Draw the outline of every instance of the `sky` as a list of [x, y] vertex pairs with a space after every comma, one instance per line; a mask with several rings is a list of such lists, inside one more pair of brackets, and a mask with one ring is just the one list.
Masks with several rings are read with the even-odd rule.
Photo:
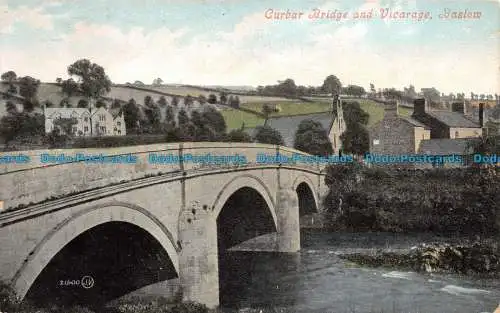
[[[86, 58], [102, 66], [114, 83], [141, 81], [149, 84], [158, 76], [166, 83], [206, 85], [257, 85], [276, 84], [278, 80], [293, 78], [297, 84], [319, 86], [329, 74], [336, 75], [344, 85], [355, 84], [368, 88], [371, 82], [378, 88], [401, 88], [413, 84], [416, 89], [434, 87], [447, 94], [452, 92], [500, 94], [500, 0], [251, 0], [0, 0], [0, 72], [13, 70], [20, 76], [28, 75], [46, 82], [54, 82], [57, 77], [68, 78], [67, 66], [79, 59]], [[384, 8], [392, 12], [417, 12], [432, 17], [421, 20], [409, 18], [387, 19], [380, 14]], [[346, 13], [346, 19], [310, 19], [309, 14], [314, 10]], [[476, 19], [442, 19], [444, 12], [465, 12], [481, 12], [481, 17]], [[268, 18], [270, 10], [277, 12], [303, 12], [302, 18], [293, 20], [280, 20]], [[372, 12], [372, 18], [354, 19], [355, 12]]]

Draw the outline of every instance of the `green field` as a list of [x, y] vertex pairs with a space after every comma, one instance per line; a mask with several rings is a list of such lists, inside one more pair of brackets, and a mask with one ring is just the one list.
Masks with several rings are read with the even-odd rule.
[[[270, 115], [271, 117], [282, 116], [296, 115], [303, 114], [310, 114], [314, 113], [327, 112], [330, 108], [330, 103], [311, 102], [313, 103], [303, 102], [273, 102], [280, 105], [281, 109], [280, 112], [273, 113]], [[241, 107], [255, 111], [262, 112], [263, 103], [247, 103], [241, 105]]]
[[[280, 103], [281, 108], [281, 112], [272, 114], [271, 117], [304, 114], [310, 114], [328, 111], [330, 104], [326, 102], [314, 102], [310, 103], [302, 102], [295, 102], [291, 103]], [[232, 109], [221, 111], [226, 121], [229, 130], [241, 127], [242, 123], [245, 122], [245, 127], [253, 128], [264, 123], [264, 119], [252, 114]], [[374, 101], [363, 99], [358, 100], [362, 109], [370, 115], [369, 121], [367, 126], [369, 127], [379, 121], [383, 118], [384, 110], [383, 106], [374, 102]], [[263, 103], [248, 103], [240, 105], [244, 108], [260, 112], [262, 108]], [[412, 115], [413, 110], [405, 107], [399, 107], [399, 115], [408, 117]]]
[[225, 119], [228, 130], [237, 129], [241, 127], [243, 122], [245, 123], [245, 128], [254, 128], [260, 125], [264, 125], [264, 119], [256, 115], [238, 110], [232, 109], [222, 110], [221, 113]]

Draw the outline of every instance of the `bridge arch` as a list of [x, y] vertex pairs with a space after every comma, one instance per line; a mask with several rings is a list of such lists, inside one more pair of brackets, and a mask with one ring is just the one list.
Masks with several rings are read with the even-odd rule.
[[24, 298], [35, 281], [45, 267], [47, 266], [54, 256], [73, 240], [85, 232], [97, 226], [111, 222], [123, 222], [131, 224], [143, 230], [156, 239], [167, 253], [176, 272], [179, 273], [178, 253], [178, 249], [174, 242], [174, 237], [162, 223], [143, 208], [135, 205], [119, 202], [113, 202], [99, 205], [83, 210], [61, 222], [58, 226], [51, 230], [36, 246], [16, 273], [11, 282], [11, 285], [14, 289], [19, 297]]
[[272, 216], [275, 228], [278, 228], [278, 222], [276, 213], [275, 202], [269, 189], [262, 180], [252, 175], [242, 175], [233, 179], [223, 186], [222, 189], [217, 196], [213, 204], [215, 218], [217, 218], [222, 210], [227, 201], [234, 193], [243, 188], [249, 188], [253, 189], [259, 193], [262, 197], [266, 203], [269, 209]]
[[294, 181], [292, 185], [293, 186], [293, 190], [297, 191], [299, 199], [299, 209], [305, 199], [302, 198], [305, 196], [312, 196], [312, 200], [314, 201], [314, 213], [319, 213], [319, 201], [315, 186], [311, 179], [305, 175], [299, 175]]

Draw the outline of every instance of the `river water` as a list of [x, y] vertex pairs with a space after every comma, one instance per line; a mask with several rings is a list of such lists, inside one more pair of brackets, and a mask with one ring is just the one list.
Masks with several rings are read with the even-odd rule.
[[418, 243], [445, 240], [424, 234], [402, 235], [375, 233], [354, 234], [340, 233], [320, 233], [303, 231], [301, 242], [302, 248], [299, 253], [291, 254], [259, 252], [229, 251], [223, 257], [225, 272], [222, 282], [221, 296], [222, 304], [226, 312], [272, 312], [322, 313], [337, 312], [341, 313], [366, 312], [414, 312], [431, 313], [458, 312], [462, 313], [485, 312], [493, 312], [500, 302], [500, 281], [496, 279], [482, 279], [452, 275], [417, 273], [391, 269], [359, 267], [339, 257], [339, 254], [353, 252], [360, 249], [384, 248], [405, 249]]

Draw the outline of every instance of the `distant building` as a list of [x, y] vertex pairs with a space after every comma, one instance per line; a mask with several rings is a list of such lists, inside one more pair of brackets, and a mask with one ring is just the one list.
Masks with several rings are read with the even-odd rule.
[[384, 118], [369, 128], [370, 146], [370, 153], [374, 154], [395, 155], [405, 154], [408, 155], [417, 153], [421, 141], [430, 139], [430, 128], [414, 119], [407, 117], [399, 116], [398, 111], [398, 102], [394, 101], [389, 101], [384, 104]]
[[72, 128], [72, 134], [76, 136], [115, 136], [126, 135], [126, 130], [124, 116], [122, 110], [118, 108], [116, 109], [106, 110], [104, 107], [91, 109], [83, 108], [45, 108], [44, 114], [45, 116], [45, 132], [48, 133], [52, 132], [56, 126], [55, 121], [60, 118], [72, 118], [76, 120], [76, 124]]
[[480, 137], [482, 134], [482, 129], [481, 125], [475, 122], [469, 117], [467, 115], [467, 108], [464, 101], [452, 103], [451, 110], [431, 110], [426, 100], [422, 98], [423, 99], [415, 99], [414, 104], [414, 110], [412, 118], [429, 127], [431, 131], [431, 139], [446, 138], [450, 139], [459, 138], [471, 138]]
[[[337, 96], [333, 98], [331, 110], [332, 114], [331, 122], [330, 126], [328, 130], [328, 135], [331, 142], [334, 154], [338, 154], [342, 147], [341, 135], [345, 132], [346, 128], [346, 124], [343, 115], [343, 107], [341, 98]], [[334, 105], [336, 108], [336, 113], [334, 113]]]

